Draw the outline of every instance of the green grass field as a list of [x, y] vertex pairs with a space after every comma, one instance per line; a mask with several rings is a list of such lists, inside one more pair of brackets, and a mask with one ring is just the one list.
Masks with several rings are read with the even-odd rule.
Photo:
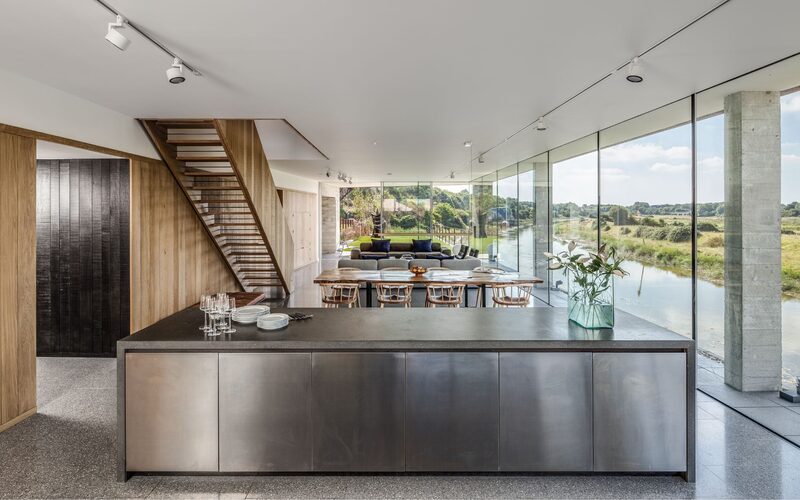
[[[612, 223], [605, 223], [602, 232], [603, 241], [617, 248], [622, 257], [636, 261], [665, 268], [684, 276], [691, 276], [691, 242], [675, 242], [635, 236], [637, 226], [618, 226]], [[700, 231], [698, 241], [698, 274], [700, 278], [719, 284], [723, 283], [724, 261], [724, 217], [704, 217], [697, 220], [698, 224], [709, 223], [717, 227], [719, 231]], [[782, 221], [781, 245], [782, 249], [782, 289], [786, 298], [800, 298], [800, 218], [785, 218]], [[574, 221], [559, 221], [554, 224], [554, 235], [563, 240], [575, 239], [586, 242], [596, 239], [596, 230], [592, 220]], [[690, 224], [690, 218], [686, 216], [661, 216], [654, 219], [663, 220], [666, 228]]]

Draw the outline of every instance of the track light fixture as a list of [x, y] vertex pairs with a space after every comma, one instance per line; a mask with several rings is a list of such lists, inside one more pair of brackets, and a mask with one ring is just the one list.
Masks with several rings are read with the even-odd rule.
[[544, 117], [542, 116], [543, 117], [539, 117], [536, 123], [536, 130], [540, 131], [544, 131], [547, 130], [547, 125], [546, 125]]
[[172, 64], [166, 71], [167, 78], [170, 84], [178, 84], [183, 83], [186, 79], [183, 73], [183, 64], [181, 60], [175, 57]]
[[484, 155], [482, 152], [478, 157], [478, 163], [481, 164], [485, 163]]
[[131, 42], [128, 38], [123, 35], [119, 30], [126, 28], [126, 20], [120, 15], [116, 15], [116, 21], [108, 24], [108, 30], [105, 39], [122, 51], [127, 49]]
[[643, 70], [641, 66], [640, 61], [638, 55], [631, 60], [631, 61], [628, 67], [628, 73], [626, 77], [627, 81], [634, 83], [640, 83], [644, 80], [643, 75]]
[[470, 141], [465, 141], [463, 145], [464, 145], [465, 148], [471, 148], [472, 146], [472, 142]]
[[352, 185], [352, 178], [353, 177], [349, 176], [347, 181], [348, 183], [348, 184]]
[[452, 170], [450, 172], [449, 178], [451, 179], [455, 179], [455, 172], [456, 171]]

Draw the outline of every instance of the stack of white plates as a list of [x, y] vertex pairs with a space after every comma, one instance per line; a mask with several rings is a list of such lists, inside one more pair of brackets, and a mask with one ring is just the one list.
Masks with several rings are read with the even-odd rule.
[[282, 328], [288, 325], [290, 319], [288, 315], [280, 313], [275, 313], [273, 314], [267, 314], [259, 317], [257, 321], [257, 327], [261, 329], [270, 330], [274, 330]]
[[241, 324], [253, 324], [262, 316], [270, 313], [270, 307], [258, 305], [252, 305], [250, 306], [246, 306], [236, 309], [232, 315], [233, 322], [234, 321]]

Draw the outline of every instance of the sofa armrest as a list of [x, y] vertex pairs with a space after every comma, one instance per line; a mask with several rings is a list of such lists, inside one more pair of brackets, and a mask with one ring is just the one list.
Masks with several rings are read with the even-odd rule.
[[361, 253], [360, 249], [352, 249], [350, 258], [353, 260], [357, 260], [361, 259]]

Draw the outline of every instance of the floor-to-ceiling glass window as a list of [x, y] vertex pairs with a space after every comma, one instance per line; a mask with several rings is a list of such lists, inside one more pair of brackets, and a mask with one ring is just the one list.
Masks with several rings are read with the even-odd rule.
[[[596, 250], [598, 246], [597, 233], [598, 167], [597, 134], [593, 134], [550, 151], [549, 159], [552, 184], [552, 251], [557, 253], [565, 250], [569, 241], [576, 241], [579, 251]], [[567, 282], [563, 270], [551, 272], [552, 291], [562, 292], [558, 294], [550, 293], [551, 305], [561, 305], [565, 303]]]
[[418, 220], [418, 235], [425, 238], [430, 237], [433, 229], [432, 212], [432, 208], [433, 188], [431, 183], [425, 183], [419, 182], [417, 189], [417, 198], [415, 208]]
[[528, 275], [534, 275], [534, 249], [535, 219], [534, 186], [535, 175], [533, 159], [529, 159], [517, 164], [518, 176], [517, 230], [518, 250], [518, 270], [522, 273]]
[[552, 227], [551, 218], [552, 214], [551, 207], [551, 183], [549, 153], [545, 152], [531, 159], [531, 164], [533, 175], [533, 246], [532, 251], [533, 271], [534, 275], [542, 279], [543, 283], [534, 286], [534, 296], [546, 303], [550, 303], [550, 274], [548, 270], [548, 261], [543, 252], [551, 252], [551, 243]]
[[497, 262], [495, 258], [497, 245], [497, 221], [495, 217], [496, 209], [496, 173], [490, 173], [471, 182], [472, 189], [473, 233], [471, 247], [478, 250], [479, 256], [490, 264]]
[[387, 183], [383, 183], [383, 198], [382, 203], [384, 227], [385, 236], [391, 237], [416, 236], [418, 231], [417, 188], [417, 183]]
[[782, 343], [783, 381], [790, 386], [795, 383], [800, 373], [800, 332], [797, 327], [800, 323], [800, 91], [794, 90], [783, 95], [780, 102], [781, 111], [781, 265], [783, 301], [782, 306]]
[[499, 267], [505, 270], [514, 271], [518, 270], [518, 254], [519, 250], [518, 235], [518, 188], [517, 163], [499, 171], [497, 177], [497, 203], [494, 216], [497, 226], [497, 262]]
[[697, 96], [696, 143], [697, 165], [696, 183], [697, 195], [697, 290], [696, 310], [697, 324], [696, 339], [699, 351], [703, 354], [720, 360], [724, 358], [725, 295], [724, 284], [724, 233], [725, 229], [724, 220], [725, 193], [724, 176], [724, 118], [721, 99], [712, 101], [701, 94]]
[[631, 275], [615, 281], [615, 301], [618, 308], [690, 337], [692, 333], [692, 181], [691, 173], [692, 151], [691, 106], [688, 98], [601, 131], [600, 136], [600, 170], [601, 202], [600, 237], [602, 243], [616, 248], [620, 257], [626, 259], [623, 268]]
[[433, 237], [441, 241], [448, 247], [458, 244], [469, 245], [470, 201], [470, 185], [465, 183], [437, 183], [433, 185], [432, 218]]

